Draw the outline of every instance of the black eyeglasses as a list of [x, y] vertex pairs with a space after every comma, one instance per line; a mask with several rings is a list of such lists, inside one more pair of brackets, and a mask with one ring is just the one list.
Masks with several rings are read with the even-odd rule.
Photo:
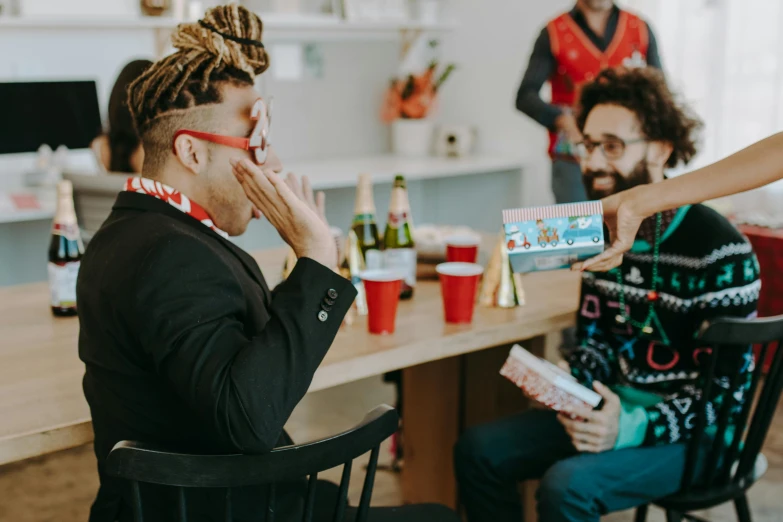
[[607, 160], [616, 160], [621, 158], [624, 154], [627, 146], [633, 144], [648, 141], [644, 138], [639, 138], [631, 140], [624, 140], [614, 137], [598, 140], [600, 141], [584, 140], [575, 144], [576, 148], [576, 154], [579, 158], [586, 159], [593, 153], [596, 147], [600, 147], [602, 153]]

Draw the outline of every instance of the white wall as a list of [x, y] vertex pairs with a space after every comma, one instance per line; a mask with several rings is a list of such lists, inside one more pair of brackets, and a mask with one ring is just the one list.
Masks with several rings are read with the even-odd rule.
[[[512, 172], [427, 183], [410, 187], [418, 223], [433, 220], [491, 230], [499, 220], [499, 209], [524, 204], [545, 204], [551, 201], [545, 130], [514, 109], [515, 94], [537, 34], [550, 17], [571, 5], [570, 0], [445, 0], [460, 27], [442, 38], [443, 59], [456, 62], [460, 68], [444, 87], [437, 119], [442, 122], [475, 124], [479, 131], [478, 151], [511, 154], [530, 159], [521, 184]], [[323, 57], [323, 77], [284, 83], [264, 74], [258, 84], [263, 94], [275, 96], [274, 143], [283, 160], [381, 153], [389, 151], [389, 130], [378, 118], [383, 92], [398, 66], [399, 44], [381, 41], [353, 42], [319, 44]], [[62, 79], [97, 79], [101, 108], [105, 112], [110, 90], [121, 67], [130, 59], [153, 56], [155, 45], [153, 31], [144, 29], [100, 30], [5, 29], [0, 30], [0, 49], [14, 51], [0, 53], [0, 81]], [[48, 237], [48, 222], [20, 225], [0, 225], [0, 252], [15, 250], [14, 258], [0, 257], [0, 286], [45, 278], [45, 265], [41, 261]], [[332, 191], [330, 217], [336, 226], [348, 226], [353, 198], [351, 191]], [[23, 169], [32, 165], [30, 156], [0, 157], [0, 190]], [[272, 231], [256, 225], [240, 242], [251, 249], [275, 240]], [[379, 187], [378, 211], [383, 214], [386, 187]], [[71, 0], [70, 5], [83, 5], [88, 0]]]
[[518, 154], [530, 159], [524, 178], [522, 205], [548, 204], [554, 202], [550, 187], [550, 162], [546, 154], [547, 140], [546, 132], [541, 126], [514, 108], [516, 93], [536, 38], [549, 19], [573, 6], [573, 0], [452, 0], [454, 14], [461, 27], [443, 38], [444, 57], [459, 64], [460, 69], [443, 89], [440, 111], [440, 119], [451, 122], [469, 122], [478, 125], [480, 145], [483, 150]]
[[[378, 118], [382, 87], [396, 68], [397, 47], [394, 42], [326, 43], [319, 46], [324, 60], [323, 78], [305, 78], [297, 82], [278, 82], [266, 73], [258, 80], [261, 91], [275, 98], [274, 138], [276, 147], [283, 158], [307, 159], [315, 157], [383, 152], [388, 146], [388, 131]], [[0, 81], [71, 79], [93, 79], [97, 81], [101, 108], [105, 115], [109, 94], [118, 73], [125, 63], [135, 58], [151, 58], [155, 55], [153, 31], [144, 29], [102, 30], [3, 29], [0, 33], [0, 49], [16, 49], [12, 52], [0, 52]]]
[[[514, 98], [534, 40], [541, 28], [551, 16], [571, 5], [571, 0], [445, 0], [460, 27], [442, 38], [443, 59], [459, 64], [459, 70], [443, 88], [438, 117], [439, 121], [475, 124], [479, 130], [479, 149], [522, 155], [531, 158], [535, 172], [526, 186], [526, 203], [538, 202], [549, 197], [545, 134], [542, 128], [514, 109]], [[382, 92], [397, 66], [398, 46], [395, 42], [376, 42], [321, 43], [324, 60], [323, 77], [293, 82], [277, 82], [268, 73], [262, 76], [260, 87], [264, 93], [275, 97], [275, 144], [283, 158], [308, 158], [383, 152], [388, 150], [388, 130], [377, 118]], [[141, 29], [101, 30], [4, 29], [0, 34], [0, 49], [14, 49], [0, 54], [0, 81], [54, 79], [96, 79], [98, 84], [101, 109], [105, 111], [110, 90], [121, 67], [130, 59], [153, 56], [155, 43], [152, 30]], [[89, 0], [73, 0], [71, 4], [86, 6]]]

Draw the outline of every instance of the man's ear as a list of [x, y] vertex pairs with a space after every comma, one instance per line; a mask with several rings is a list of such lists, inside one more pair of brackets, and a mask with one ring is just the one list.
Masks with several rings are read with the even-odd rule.
[[180, 164], [193, 173], [197, 174], [201, 173], [206, 166], [208, 157], [208, 152], [205, 143], [187, 134], [181, 134], [174, 140], [174, 153]]
[[647, 163], [657, 168], [662, 169], [664, 168], [673, 151], [673, 146], [671, 142], [661, 141], [655, 141], [650, 143], [647, 154]]

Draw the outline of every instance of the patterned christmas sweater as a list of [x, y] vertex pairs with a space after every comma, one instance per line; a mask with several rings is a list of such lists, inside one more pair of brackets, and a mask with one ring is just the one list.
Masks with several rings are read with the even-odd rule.
[[[694, 340], [705, 320], [728, 316], [745, 318], [755, 316], [760, 287], [758, 263], [749, 243], [725, 218], [706, 206], [694, 205], [679, 209], [660, 238], [657, 289], [659, 297], [654, 303], [651, 334], [617, 320], [620, 310], [620, 291], [624, 292], [627, 316], [643, 324], [648, 314], [648, 294], [652, 287], [653, 249], [648, 242], [638, 239], [620, 267], [606, 273], [584, 273], [577, 324], [577, 346], [568, 357], [573, 374], [589, 387], [594, 379], [610, 386], [621, 398], [620, 430], [615, 448], [676, 443], [687, 439], [695, 422], [697, 401], [701, 396], [699, 373], [711, 351]], [[707, 408], [709, 425], [715, 422], [715, 408], [727, 393], [733, 393], [743, 401], [754, 365], [752, 352], [749, 346], [746, 352], [731, 361], [723, 357], [717, 366], [716, 377]], [[728, 390], [728, 375], [736, 373], [738, 367], [742, 373], [739, 389]], [[618, 285], [617, 272], [622, 275], [622, 285]]]

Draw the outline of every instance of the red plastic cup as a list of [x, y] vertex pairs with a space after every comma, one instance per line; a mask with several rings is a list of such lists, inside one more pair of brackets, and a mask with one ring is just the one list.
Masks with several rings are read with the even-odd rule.
[[476, 263], [478, 258], [479, 238], [468, 235], [461, 235], [457, 236], [450, 236], [445, 239], [446, 245], [446, 262], [453, 262]]
[[371, 270], [361, 273], [360, 277], [363, 281], [366, 296], [368, 311], [368, 328], [370, 333], [377, 334], [389, 334], [394, 333], [396, 315], [403, 276], [397, 272], [389, 270]]
[[445, 319], [447, 323], [471, 323], [475, 306], [476, 296], [479, 278], [484, 271], [480, 264], [455, 262], [453, 263], [445, 263], [437, 265], [436, 270], [440, 277]]

